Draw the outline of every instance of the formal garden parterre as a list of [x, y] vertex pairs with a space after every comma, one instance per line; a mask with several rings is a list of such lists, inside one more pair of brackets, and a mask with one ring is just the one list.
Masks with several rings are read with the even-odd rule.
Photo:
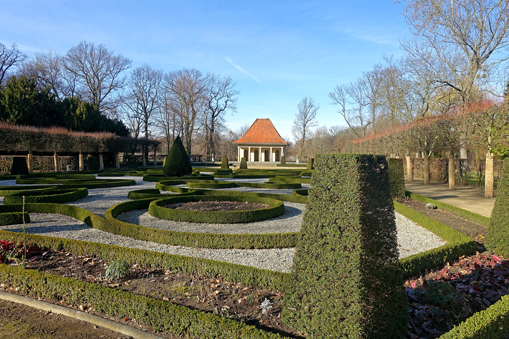
[[[30, 269], [17, 265], [2, 265], [2, 284], [12, 291], [72, 305], [80, 305], [121, 318], [127, 317], [152, 325], [155, 329], [170, 333], [204, 338], [227, 337], [237, 338], [302, 337], [325, 337], [331, 333], [345, 333], [352, 337], [401, 337], [410, 335], [407, 324], [407, 296], [422, 291], [423, 284], [412, 284], [414, 276], [435, 268], [441, 271], [444, 264], [475, 253], [477, 246], [474, 240], [390, 199], [401, 194], [401, 189], [391, 192], [395, 179], [384, 170], [394, 166], [383, 157], [348, 155], [324, 155], [316, 158], [315, 168], [310, 191], [300, 190], [293, 194], [275, 194], [255, 192], [229, 192], [225, 189], [187, 187], [187, 181], [169, 180], [157, 183], [158, 190], [149, 187], [137, 190], [127, 185], [133, 202], [115, 204], [107, 211], [103, 207], [104, 218], [85, 209], [60, 202], [42, 201], [37, 203], [7, 204], [1, 206], [0, 215], [19, 215], [23, 213], [59, 213], [82, 221], [88, 226], [111, 233], [152, 241], [164, 239], [179, 246], [189, 246], [197, 252], [208, 247], [229, 248], [238, 243], [237, 248], [287, 248], [297, 246], [296, 260], [291, 274], [188, 256], [181, 256], [79, 240], [24, 233], [17, 219], [6, 223], [16, 223], [18, 232], [0, 231], [2, 238], [30, 243], [57, 253], [64, 251], [77, 260], [81, 256], [106, 263], [121, 259], [131, 266], [129, 279], [145, 274], [160, 275], [165, 282], [174, 274], [188, 276], [184, 281], [205, 281], [200, 292], [180, 279], [173, 287], [173, 294], [144, 295], [138, 290], [121, 291], [95, 272], [92, 279], [81, 276], [76, 279]], [[208, 197], [215, 195], [265, 197], [287, 201], [305, 202], [309, 198], [308, 209], [317, 211], [305, 215], [302, 232], [276, 234], [263, 240], [263, 235], [236, 235], [215, 233], [163, 232], [115, 220], [118, 213], [142, 206], [146, 208], [161, 197], [161, 193]], [[448, 241], [446, 245], [396, 261], [397, 246], [392, 208]], [[461, 325], [446, 333], [444, 337], [479, 337], [507, 337], [507, 299], [498, 295], [499, 302], [470, 317]], [[96, 189], [91, 178], [74, 179], [75, 183], [66, 182], [72, 178], [55, 178], [37, 183], [33, 178], [18, 178], [22, 180], [33, 180], [35, 194], [26, 193], [26, 197], [47, 197], [64, 195], [83, 181], [81, 189], [90, 191]], [[372, 192], [374, 201], [381, 205], [375, 209], [383, 212], [392, 228], [384, 229], [387, 242], [362, 242], [363, 236], [355, 236], [353, 231], [365, 236], [382, 230], [369, 221], [380, 217], [366, 212], [374, 206], [366, 192]], [[384, 333], [377, 332], [376, 320], [387, 316], [371, 306], [375, 299], [382, 305], [396, 304], [388, 310], [394, 313]], [[345, 269], [361, 275], [343, 274], [341, 278], [334, 279], [326, 265], [335, 262], [345, 265]], [[492, 255], [481, 269], [506, 268], [507, 262], [501, 257]], [[199, 301], [200, 297], [213, 302], [202, 311], [185, 307], [190, 299]], [[371, 267], [363, 260], [379, 260], [380, 274], [375, 278], [361, 267]], [[252, 306], [243, 317], [232, 311], [234, 303]], [[308, 291], [301, 289], [314, 279], [327, 286]], [[327, 284], [324, 277], [342, 282], [342, 292], [338, 294], [334, 283]], [[3, 196], [19, 196], [19, 190], [2, 188]], [[312, 293], [326, 289], [333, 296], [327, 299]], [[389, 283], [393, 298], [377, 287]], [[253, 171], [238, 176], [262, 177], [265, 173]], [[218, 304], [213, 296], [228, 295], [226, 303]], [[361, 242], [348, 250], [346, 239]], [[316, 225], [326, 225], [329, 229], [323, 228], [324, 235], [318, 235]], [[313, 251], [314, 265], [304, 264]], [[337, 180], [345, 175], [356, 180]], [[42, 266], [45, 258], [32, 261]], [[151, 273], [136, 271], [145, 266]], [[283, 173], [269, 173], [270, 177], [281, 176]], [[20, 250], [12, 259], [27, 253]], [[328, 176], [331, 168], [340, 172]], [[350, 225], [352, 231], [337, 225]], [[424, 337], [432, 335], [421, 328]], [[348, 269], [357, 263], [360, 269]], [[383, 259], [381, 252], [392, 257]], [[328, 274], [319, 273], [323, 266]], [[336, 248], [346, 249], [334, 254]], [[118, 280], [119, 285], [130, 280]], [[294, 175], [295, 182], [303, 179]], [[60, 193], [43, 194], [52, 190]], [[373, 167], [382, 170], [370, 172]], [[142, 170], [138, 175], [149, 174]], [[326, 200], [320, 194], [327, 194]], [[117, 184], [127, 184], [129, 180]], [[331, 305], [320, 306], [324, 302]]]

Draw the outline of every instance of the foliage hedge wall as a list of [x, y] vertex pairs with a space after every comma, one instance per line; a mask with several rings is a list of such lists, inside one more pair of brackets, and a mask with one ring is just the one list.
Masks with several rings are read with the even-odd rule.
[[499, 181], [499, 186], [494, 207], [492, 211], [491, 217], [486, 236], [485, 243], [486, 247], [500, 255], [505, 257], [509, 257], [509, 159], [504, 159], [502, 170], [502, 175]]

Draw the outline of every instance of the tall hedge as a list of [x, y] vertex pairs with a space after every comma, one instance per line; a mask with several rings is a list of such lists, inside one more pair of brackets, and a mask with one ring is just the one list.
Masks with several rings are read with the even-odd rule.
[[390, 190], [392, 198], [404, 198], [406, 194], [404, 175], [403, 159], [393, 158], [387, 158], [388, 167], [390, 182]]
[[310, 170], [314, 169], [314, 158], [309, 158], [307, 164], [307, 169]]
[[222, 157], [221, 169], [229, 169], [228, 160], [229, 159], [225, 156]]
[[347, 154], [319, 154], [316, 158], [314, 174], [312, 180], [300, 236], [297, 246], [288, 289], [284, 299], [283, 322], [289, 326], [307, 334], [309, 338], [401, 338], [407, 329], [407, 299], [402, 284], [402, 274], [397, 264], [398, 255], [394, 207], [390, 193], [386, 158], [382, 156]]
[[240, 163], [239, 169], [247, 169], [247, 162], [245, 158], [246, 157], [242, 157]]
[[281, 157], [281, 165], [286, 165], [286, 159], [284, 155], [282, 156]]
[[495, 204], [492, 212], [490, 221], [485, 240], [485, 246], [489, 249], [502, 256], [509, 257], [509, 159], [504, 159], [502, 167], [502, 174], [499, 181]]
[[192, 174], [192, 166], [188, 155], [181, 140], [180, 136], [177, 136], [173, 143], [163, 167], [163, 171], [164, 175], [170, 177], [175, 176], [179, 177]]

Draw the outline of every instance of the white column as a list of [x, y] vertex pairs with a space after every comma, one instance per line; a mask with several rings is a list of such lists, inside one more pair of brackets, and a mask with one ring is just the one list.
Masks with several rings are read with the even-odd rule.
[[260, 154], [261, 156], [260, 161], [263, 162], [265, 161], [265, 152], [264, 152]]
[[284, 157], [284, 147], [285, 146], [281, 147], [281, 150], [280, 159], [283, 155]]
[[258, 160], [260, 163], [261, 159], [261, 149], [263, 148], [259, 147], [259, 158]]
[[253, 161], [250, 159], [252, 159], [251, 152], [251, 147], [248, 147], [248, 159], [245, 160], [249, 161]]
[[242, 160], [241, 159], [241, 148], [242, 147], [238, 146], [238, 161]]
[[274, 148], [270, 147], [270, 160], [268, 161], [274, 162], [273, 149]]

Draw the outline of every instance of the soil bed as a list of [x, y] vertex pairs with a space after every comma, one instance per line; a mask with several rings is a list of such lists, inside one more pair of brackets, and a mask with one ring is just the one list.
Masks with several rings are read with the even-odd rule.
[[197, 201], [195, 202], [186, 202], [170, 204], [165, 205], [164, 207], [174, 209], [180, 210], [203, 211], [240, 211], [260, 209], [271, 207], [267, 204], [255, 203], [244, 202], [228, 201]]

